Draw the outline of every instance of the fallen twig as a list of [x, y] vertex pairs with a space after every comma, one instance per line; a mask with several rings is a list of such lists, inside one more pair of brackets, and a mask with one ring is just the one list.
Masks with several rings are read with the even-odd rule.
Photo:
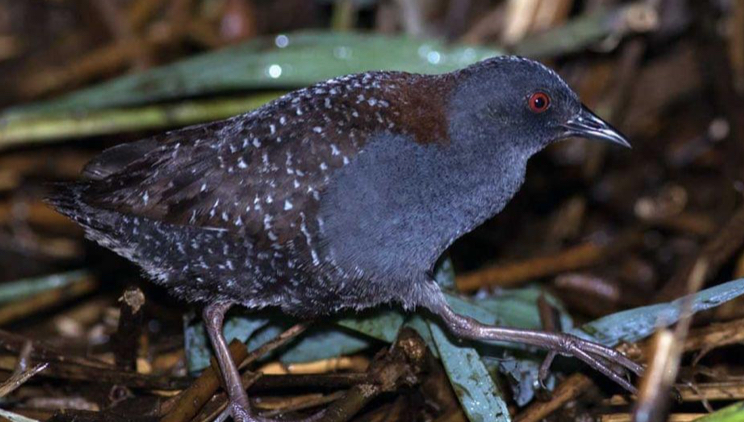
[[633, 231], [617, 238], [610, 243], [602, 244], [595, 242], [589, 242], [565, 250], [553, 255], [529, 259], [508, 264], [492, 266], [473, 272], [457, 276], [456, 282], [459, 290], [465, 292], [472, 292], [484, 287], [493, 286], [511, 286], [534, 279], [567, 271], [588, 267], [615, 257], [619, 253], [640, 242], [641, 236], [639, 232]]

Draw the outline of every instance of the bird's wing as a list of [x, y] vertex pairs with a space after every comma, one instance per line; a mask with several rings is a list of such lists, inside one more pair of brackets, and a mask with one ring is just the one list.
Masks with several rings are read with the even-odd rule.
[[[369, 135], [392, 128], [400, 114], [381, 95], [397, 87], [389, 81], [398, 81], [407, 74], [378, 73], [344, 77], [291, 93], [253, 112], [219, 122], [177, 130], [156, 138], [112, 148], [93, 160], [86, 170], [90, 184], [84, 195], [85, 202], [98, 207], [173, 224], [218, 228], [267, 236], [290, 237], [302, 230], [302, 220], [314, 211], [332, 172], [348, 163], [363, 147]], [[373, 90], [377, 97], [369, 95]]]

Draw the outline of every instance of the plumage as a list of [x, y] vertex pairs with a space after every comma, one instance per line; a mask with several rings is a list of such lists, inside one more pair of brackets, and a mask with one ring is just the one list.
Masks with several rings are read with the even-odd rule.
[[[218, 330], [226, 307], [236, 303], [250, 308], [277, 306], [298, 317], [314, 317], [345, 309], [361, 309], [385, 303], [427, 308], [444, 318], [453, 331], [464, 337], [491, 335], [553, 348], [556, 339], [542, 334], [516, 339], [507, 331], [471, 322], [450, 312], [431, 273], [435, 262], [452, 242], [504, 208], [522, 184], [528, 159], [548, 144], [575, 134], [627, 145], [626, 139], [586, 109], [558, 75], [535, 61], [501, 56], [449, 74], [429, 76], [396, 72], [374, 72], [340, 77], [291, 93], [252, 112], [218, 122], [186, 128], [105, 151], [85, 168], [85, 181], [59, 185], [49, 199], [53, 206], [85, 227], [87, 236], [139, 265], [153, 279], [181, 298], [209, 304], [210, 335], [219, 353], [225, 354]], [[236, 388], [240, 386], [227, 356], [219, 361]], [[543, 104], [529, 104], [538, 92]], [[240, 398], [239, 389], [234, 389], [230, 398]], [[629, 385], [615, 374], [613, 380]], [[634, 363], [619, 363], [634, 370]], [[575, 354], [571, 346], [562, 353]]]

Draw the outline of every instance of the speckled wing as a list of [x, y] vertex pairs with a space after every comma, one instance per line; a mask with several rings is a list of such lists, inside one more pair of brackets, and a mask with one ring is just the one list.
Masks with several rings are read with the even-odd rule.
[[153, 139], [113, 148], [105, 152], [88, 167], [87, 175], [94, 180], [85, 194], [85, 202], [97, 207], [172, 224], [224, 229], [281, 244], [298, 236], [302, 231], [302, 221], [315, 213], [319, 198], [333, 171], [348, 163], [362, 148], [369, 135], [399, 127], [401, 108], [405, 108], [400, 89], [412, 78], [422, 78], [410, 74], [381, 72], [342, 77], [289, 94], [255, 111], [223, 121], [174, 131]]

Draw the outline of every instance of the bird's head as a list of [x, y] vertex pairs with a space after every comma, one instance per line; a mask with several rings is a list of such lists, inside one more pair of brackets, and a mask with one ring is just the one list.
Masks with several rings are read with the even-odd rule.
[[519, 143], [532, 154], [551, 143], [571, 137], [578, 137], [613, 143], [630, 148], [629, 142], [622, 134], [583, 105], [574, 91], [553, 71], [538, 62], [514, 56], [503, 56], [483, 61], [461, 71], [457, 76], [458, 84], [450, 105], [451, 121], [451, 131], [467, 138], [479, 137], [496, 138], [501, 143]]

